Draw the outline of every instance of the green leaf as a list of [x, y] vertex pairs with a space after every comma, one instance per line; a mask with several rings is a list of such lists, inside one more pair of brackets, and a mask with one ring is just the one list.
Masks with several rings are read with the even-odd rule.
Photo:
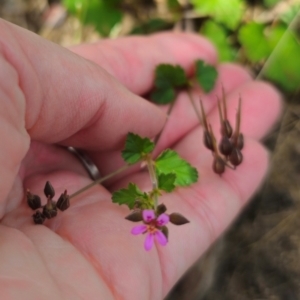
[[133, 209], [136, 200], [147, 200], [147, 194], [142, 192], [135, 184], [131, 183], [129, 183], [128, 187], [117, 191], [113, 193], [112, 197], [112, 201], [119, 204], [120, 205], [124, 204], [128, 206], [130, 208], [128, 209]]
[[120, 8], [119, 9], [122, 0], [112, 0], [108, 1], [104, 0], [88, 0], [90, 1], [82, 0], [64, 0], [63, 2], [69, 12], [73, 14], [78, 17], [83, 24], [90, 24], [94, 25], [97, 31], [104, 36], [108, 36], [113, 28], [116, 24], [121, 22], [122, 18], [122, 12]]
[[167, 0], [167, 5], [169, 10], [174, 11], [179, 11], [181, 8], [181, 6], [179, 2], [177, 1], [179, 0]]
[[282, 24], [278, 24], [275, 26], [266, 27], [265, 25], [253, 22], [252, 22], [240, 28], [238, 36], [239, 40], [243, 47], [245, 54], [250, 61], [255, 62], [259, 62], [268, 58], [279, 42], [287, 28], [287, 25]]
[[216, 21], [223, 24], [228, 28], [234, 31], [238, 26], [242, 18], [245, 8], [244, 2], [241, 0], [191, 0], [191, 2], [195, 7], [196, 11], [203, 16], [211, 16]]
[[173, 150], [167, 149], [155, 160], [155, 164], [156, 170], [159, 175], [164, 174], [176, 174], [175, 186], [188, 186], [194, 183], [198, 180], [198, 170], [192, 167], [189, 163], [183, 159]]
[[166, 30], [168, 30], [172, 28], [173, 24], [162, 19], [156, 18], [152, 19], [151, 19], [146, 22], [139, 25], [134, 28], [133, 29], [133, 30], [129, 33], [133, 35], [136, 34], [142, 35], [140, 34], [150, 34], [161, 31]]
[[244, 49], [246, 56], [253, 62], [258, 62], [266, 58], [270, 55], [271, 51], [269, 44], [264, 33], [265, 29], [265, 25], [253, 22], [245, 25], [241, 27], [238, 34], [238, 38]]
[[167, 104], [175, 100], [176, 94], [176, 88], [182, 88], [188, 85], [188, 79], [183, 68], [178, 65], [174, 66], [169, 64], [161, 64], [156, 67], [155, 74], [155, 81], [154, 83], [155, 87], [154, 92], [149, 96], [153, 101], [159, 104]]
[[235, 59], [236, 55], [236, 51], [231, 44], [229, 39], [228, 36], [229, 34], [227, 30], [222, 26], [215, 22], [211, 20], [209, 20], [205, 22], [201, 28], [201, 34], [209, 38], [216, 47], [218, 51], [220, 61], [232, 61]]
[[158, 188], [167, 192], [172, 192], [175, 188], [176, 175], [172, 173], [166, 174], [162, 173], [158, 175]]
[[130, 164], [133, 164], [137, 162], [142, 159], [143, 159], [143, 156], [147, 154], [152, 152], [155, 146], [156, 145], [147, 138], [142, 138], [138, 135], [133, 133], [128, 133], [125, 144], [125, 148], [122, 152], [122, 156], [125, 161]]
[[264, 0], [263, 2], [266, 7], [269, 8], [273, 7], [274, 6], [280, 1], [282, 0]]
[[197, 60], [196, 63], [196, 78], [199, 84], [206, 93], [210, 92], [213, 88], [215, 84], [218, 74], [216, 69], [212, 66], [207, 64], [202, 60]]
[[163, 64], [161, 64], [156, 67], [155, 74], [155, 86], [159, 88], [170, 87], [178, 88], [183, 87], [188, 84], [188, 80], [187, 78], [184, 70], [181, 66], [177, 65]]
[[156, 88], [151, 94], [150, 99], [154, 102], [158, 104], [166, 104], [170, 103], [175, 99], [176, 95], [175, 89], [171, 87], [168, 87], [164, 88]]
[[266, 64], [263, 70], [263, 76], [272, 81], [276, 83], [287, 92], [295, 92], [299, 88], [300, 76], [300, 54], [300, 43], [295, 32], [288, 30], [283, 35], [284, 27], [278, 28], [273, 32], [274, 36], [278, 38], [282, 36], [282, 38], [276, 49], [272, 55], [270, 59]]

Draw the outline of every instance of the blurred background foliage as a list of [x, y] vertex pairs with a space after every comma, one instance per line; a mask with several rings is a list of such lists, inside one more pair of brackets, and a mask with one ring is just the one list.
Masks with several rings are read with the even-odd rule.
[[[271, 54], [277, 55], [270, 60], [263, 70], [263, 76], [273, 81], [286, 92], [293, 92], [298, 87], [300, 80], [300, 54], [299, 37], [295, 30], [288, 30], [289, 26], [295, 18], [300, 8], [299, 1], [289, 1], [269, 0], [257, 1], [235, 0], [194, 0], [186, 1], [172, 0], [158, 1], [145, 0], [141, 1], [103, 0], [63, 0], [63, 4], [69, 13], [78, 18], [83, 25], [92, 25], [99, 34], [104, 37], [128, 34], [147, 34], [176, 27], [181, 21], [190, 22], [194, 31], [198, 32], [209, 38], [217, 47], [221, 61], [236, 61], [250, 66], [258, 74]], [[280, 41], [280, 51], [273, 52]]]
[[[0, 15], [5, 18], [24, 27], [28, 28], [53, 41], [66, 46], [82, 42], [88, 42], [107, 37], [113, 38], [126, 35], [139, 34], [145, 35], [164, 30], [183, 30], [197, 32], [209, 38], [215, 45], [219, 53], [220, 60], [224, 62], [229, 61], [238, 62], [249, 67], [254, 73], [272, 81], [285, 93], [293, 93], [297, 88], [300, 80], [299, 27], [295, 22], [300, 6], [300, 0], [139, 0], [0, 0]], [[21, 21], [16, 16], [22, 16], [22, 10], [25, 11], [25, 20]]]

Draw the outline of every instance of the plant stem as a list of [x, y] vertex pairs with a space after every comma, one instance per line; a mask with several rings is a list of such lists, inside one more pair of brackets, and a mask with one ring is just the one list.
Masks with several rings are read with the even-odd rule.
[[124, 171], [130, 167], [129, 165], [125, 165], [117, 170], [103, 177], [98, 179], [86, 186], [82, 188], [74, 193], [69, 197], [70, 199], [84, 192], [94, 186], [103, 182], [107, 180]]
[[[152, 183], [152, 187], [153, 191], [156, 191], [158, 188], [158, 182], [156, 174], [154, 164], [153, 166], [153, 161], [150, 155], [148, 155], [146, 159], [148, 169], [150, 177]], [[154, 209], [156, 210], [158, 203], [158, 196], [156, 192], [154, 192]]]
[[[168, 118], [169, 117], [176, 101], [177, 97], [176, 96], [169, 106], [167, 113]], [[160, 138], [164, 128], [165, 128], [165, 126], [167, 123], [167, 121], [162, 129], [155, 138], [154, 141], [155, 145], [157, 144]]]
[[197, 108], [193, 99], [192, 94], [190, 90], [191, 89], [187, 89], [187, 93], [191, 103], [193, 107], [198, 119], [200, 123], [201, 125], [202, 123], [202, 119], [200, 114]]

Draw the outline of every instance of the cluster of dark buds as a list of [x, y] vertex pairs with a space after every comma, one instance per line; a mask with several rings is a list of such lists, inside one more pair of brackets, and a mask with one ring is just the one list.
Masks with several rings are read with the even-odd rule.
[[146, 209], [136, 209], [130, 214], [125, 218], [128, 220], [134, 222], [138, 222], [142, 221], [143, 225], [139, 225], [132, 228], [131, 232], [133, 235], [146, 234], [146, 238], [144, 243], [144, 247], [146, 251], [150, 251], [153, 246], [155, 239], [160, 245], [165, 246], [168, 241], [168, 228], [165, 226], [170, 222], [176, 225], [182, 225], [190, 222], [186, 218], [178, 213], [173, 213], [169, 215], [165, 213], [167, 209], [164, 204], [158, 205], [156, 210]]
[[218, 107], [221, 125], [221, 138], [220, 142], [218, 146], [217, 145], [216, 139], [211, 126], [208, 122], [203, 106], [201, 99], [200, 101], [202, 118], [202, 122], [204, 127], [204, 136], [203, 138], [204, 144], [208, 149], [212, 151], [214, 158], [213, 165], [213, 169], [215, 173], [220, 174], [224, 173], [226, 166], [230, 168], [234, 169], [242, 163], [243, 157], [241, 151], [244, 145], [244, 140], [243, 135], [240, 131], [241, 115], [241, 97], [239, 98], [239, 102], [236, 117], [236, 124], [234, 132], [230, 123], [227, 118], [227, 111], [225, 93], [223, 88], [222, 90], [222, 102], [218, 100]]
[[[36, 211], [32, 216], [35, 224], [43, 224], [46, 218], [51, 219], [57, 215], [57, 209], [63, 211], [67, 209], [70, 205], [69, 196], [66, 190], [63, 194], [62, 193], [56, 203], [53, 199], [55, 195], [55, 191], [53, 187], [49, 181], [47, 181], [44, 189], [44, 193], [47, 199], [47, 202], [43, 207], [41, 203], [41, 198], [37, 195], [32, 194], [28, 189], [26, 192], [26, 196], [28, 205], [31, 209]], [[43, 210], [38, 210], [41, 208]]]

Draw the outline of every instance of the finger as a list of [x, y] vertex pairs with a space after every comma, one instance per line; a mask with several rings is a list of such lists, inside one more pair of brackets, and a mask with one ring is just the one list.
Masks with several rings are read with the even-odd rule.
[[163, 63], [178, 64], [184, 68], [189, 74], [192, 70], [193, 64], [196, 59], [202, 59], [211, 64], [215, 64], [217, 59], [217, 54], [215, 49], [208, 40], [198, 35], [183, 33], [161, 33], [147, 37], [137, 36], [122, 38], [115, 40], [104, 40], [94, 44], [81, 45], [71, 48], [72, 51], [94, 62], [106, 70], [134, 93], [142, 95], [150, 90], [153, 85], [153, 76], [156, 65]]
[[18, 73], [19, 85], [15, 89], [20, 87], [26, 102], [26, 111], [25, 116], [26, 128], [32, 138], [42, 142], [71, 144], [78, 147], [94, 149], [111, 149], [115, 147], [119, 147], [127, 132], [135, 130], [149, 136], [155, 135], [161, 128], [165, 120], [165, 116], [153, 105], [131, 93], [120, 85], [100, 67], [78, 56], [67, 50], [40, 38], [34, 34], [3, 21], [0, 22], [1, 40], [4, 46], [0, 49], [8, 62]]

